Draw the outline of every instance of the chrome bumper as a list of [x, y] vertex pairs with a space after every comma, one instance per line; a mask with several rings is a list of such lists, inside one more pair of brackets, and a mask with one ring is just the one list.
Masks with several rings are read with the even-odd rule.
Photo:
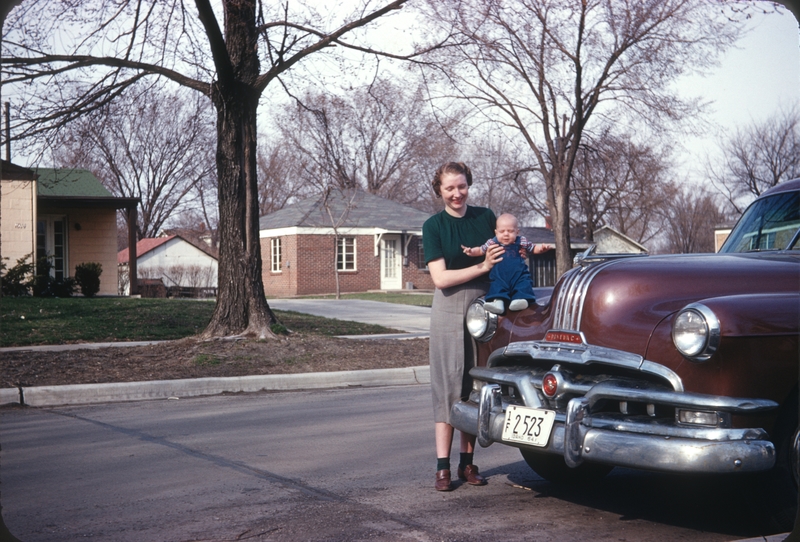
[[[562, 455], [569, 466], [576, 467], [585, 460], [617, 466], [669, 472], [704, 473], [756, 472], [771, 469], [775, 463], [775, 448], [763, 430], [751, 428], [742, 429], [692, 426], [673, 424], [644, 423], [606, 415], [592, 416], [591, 408], [600, 399], [633, 400], [647, 400], [692, 408], [703, 405], [709, 410], [721, 410], [739, 414], [764, 412], [777, 407], [776, 403], [766, 400], [741, 399], [661, 390], [634, 390], [611, 383], [602, 383], [593, 387], [586, 395], [569, 401], [566, 413], [558, 413], [547, 447], [534, 447], [516, 443], [502, 443], [539, 452]], [[501, 442], [506, 405], [503, 401], [500, 384], [488, 383], [481, 388], [480, 396], [456, 403], [451, 410], [451, 422], [457, 429], [477, 436], [480, 444], [485, 447], [494, 442]], [[526, 380], [522, 374], [516, 374], [515, 381]], [[505, 371], [501, 378], [507, 380], [511, 375]], [[481, 374], [492, 369], [478, 369]]]

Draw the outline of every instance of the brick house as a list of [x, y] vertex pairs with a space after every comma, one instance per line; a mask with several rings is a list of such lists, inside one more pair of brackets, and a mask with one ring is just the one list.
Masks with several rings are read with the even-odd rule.
[[432, 289], [433, 284], [425, 265], [421, 242], [422, 226], [430, 214], [360, 190], [352, 191], [331, 190], [321, 195], [303, 200], [260, 218], [260, 231], [262, 258], [262, 276], [267, 297], [282, 297], [313, 294], [327, 294], [336, 292], [336, 271], [338, 267], [340, 292], [363, 292], [371, 290]]
[[2, 234], [2, 256], [10, 268], [17, 260], [32, 255], [36, 258], [47, 255], [52, 264], [51, 274], [57, 279], [74, 276], [76, 265], [88, 262], [99, 262], [102, 266], [99, 295], [117, 295], [117, 232], [116, 213], [118, 209], [126, 209], [135, 224], [136, 208], [140, 199], [114, 197], [90, 171], [82, 169], [25, 168], [3, 160], [0, 164], [0, 185], [2, 189], [2, 211], [0, 227]]

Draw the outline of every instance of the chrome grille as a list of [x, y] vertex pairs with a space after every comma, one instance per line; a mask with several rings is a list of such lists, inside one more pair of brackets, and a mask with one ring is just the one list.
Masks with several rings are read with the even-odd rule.
[[592, 280], [605, 267], [612, 265], [616, 261], [605, 261], [594, 265], [577, 267], [570, 270], [565, 275], [554, 306], [554, 325], [556, 329], [565, 330], [580, 331], [580, 326], [585, 295]]

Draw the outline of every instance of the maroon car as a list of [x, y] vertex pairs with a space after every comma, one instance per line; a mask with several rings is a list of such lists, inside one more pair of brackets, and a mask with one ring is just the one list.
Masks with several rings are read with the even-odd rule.
[[478, 346], [478, 361], [470, 373], [474, 380], [472, 395], [452, 408], [454, 426], [477, 437], [483, 447], [496, 442], [519, 448], [526, 463], [542, 477], [555, 482], [584, 481], [604, 476], [615, 466], [680, 473], [758, 473], [775, 528], [791, 529], [797, 502], [800, 437], [798, 430], [798, 367], [800, 352], [800, 179], [780, 184], [757, 199], [742, 216], [719, 253], [656, 256], [583, 254], [576, 266], [561, 277], [548, 302], [499, 317], [484, 310], [480, 299], [468, 309], [467, 325]]

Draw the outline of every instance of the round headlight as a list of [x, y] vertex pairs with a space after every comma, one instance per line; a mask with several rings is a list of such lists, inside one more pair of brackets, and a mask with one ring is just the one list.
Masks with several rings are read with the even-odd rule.
[[678, 313], [673, 323], [672, 332], [673, 342], [681, 354], [694, 361], [706, 361], [715, 352], [719, 342], [720, 334], [719, 322], [715, 314], [705, 305], [695, 303], [686, 307]]
[[466, 326], [471, 336], [478, 342], [485, 342], [491, 339], [496, 330], [497, 324], [497, 315], [490, 313], [483, 308], [483, 300], [479, 299], [471, 304], [467, 310], [466, 319]]

